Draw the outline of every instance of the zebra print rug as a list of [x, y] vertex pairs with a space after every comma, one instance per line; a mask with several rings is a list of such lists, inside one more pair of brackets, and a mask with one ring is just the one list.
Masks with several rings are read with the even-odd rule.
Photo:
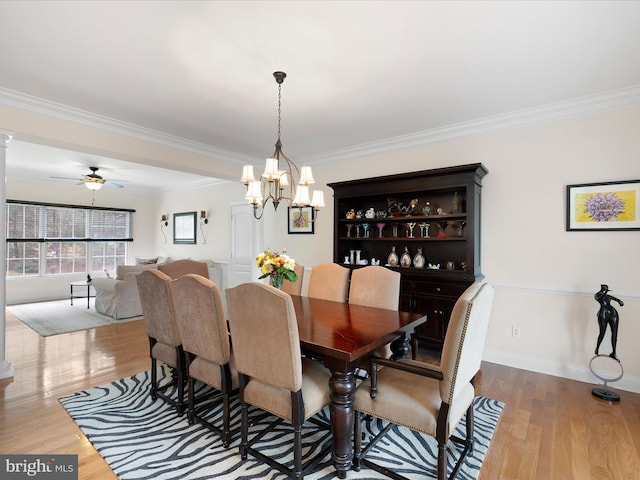
[[[225, 450], [218, 436], [199, 424], [189, 425], [185, 415], [178, 417], [173, 409], [160, 399], [152, 401], [149, 394], [150, 372], [148, 371], [101, 386], [60, 398], [60, 402], [117, 476], [122, 480], [271, 479], [286, 478], [281, 473], [250, 457], [243, 462], [238, 452], [239, 434], [235, 435], [229, 448]], [[436, 442], [431, 438], [404, 428], [397, 427], [369, 454], [376, 456], [376, 461], [411, 478], [436, 478], [437, 452]], [[474, 403], [476, 426], [476, 439], [473, 458], [468, 456], [457, 477], [458, 480], [473, 480], [477, 478], [494, 430], [504, 406], [501, 402], [477, 396]], [[291, 456], [291, 433], [284, 424], [268, 436], [268, 448], [264, 453], [279, 460]], [[306, 457], [311, 456], [330, 440], [328, 433], [307, 422], [305, 426], [303, 452]], [[315, 473], [305, 478], [317, 480], [334, 478], [335, 473], [329, 453], [319, 464]], [[370, 479], [385, 478], [376, 472], [363, 467], [359, 472], [349, 471], [348, 479]], [[454, 464], [460, 452], [455, 444], [449, 441], [449, 460]], [[219, 425], [221, 408], [214, 408], [207, 416]], [[239, 404], [236, 398], [232, 405], [232, 418], [239, 424]], [[374, 420], [365, 432], [371, 436], [382, 426]], [[199, 384], [197, 388], [200, 397], [212, 394], [210, 388]], [[159, 378], [169, 378], [170, 372], [164, 367], [159, 370]], [[457, 435], [464, 436], [464, 419], [457, 428]], [[328, 409], [320, 413], [328, 420]]]

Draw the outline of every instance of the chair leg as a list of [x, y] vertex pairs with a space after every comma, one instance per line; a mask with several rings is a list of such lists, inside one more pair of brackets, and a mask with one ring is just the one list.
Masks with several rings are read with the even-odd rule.
[[248, 405], [243, 402], [241, 406], [241, 443], [239, 448], [242, 460], [247, 460], [248, 438], [248, 430], [249, 426], [248, 417]]
[[158, 387], [157, 380], [157, 363], [155, 358], [151, 358], [151, 385], [150, 394], [151, 398], [155, 401], [157, 398], [157, 385]]
[[354, 427], [354, 448], [352, 464], [355, 471], [360, 471], [360, 460], [362, 437], [361, 428], [362, 414], [358, 411], [355, 412]]
[[438, 480], [447, 480], [447, 442], [439, 442], [438, 447], [438, 467], [437, 476]]
[[224, 392], [223, 395], [223, 420], [223, 445], [226, 449], [228, 447], [231, 441], [230, 424], [230, 397], [229, 393]]
[[294, 428], [294, 465], [293, 478], [298, 480], [302, 479], [302, 449], [301, 426], [297, 424]]
[[466, 413], [466, 444], [469, 448], [468, 453], [469, 456], [473, 457], [474, 451], [474, 423], [475, 423], [473, 407], [473, 402], [468, 409]]
[[195, 416], [194, 381], [192, 377], [188, 377], [188, 406], [187, 415], [188, 423], [192, 426], [195, 422]]

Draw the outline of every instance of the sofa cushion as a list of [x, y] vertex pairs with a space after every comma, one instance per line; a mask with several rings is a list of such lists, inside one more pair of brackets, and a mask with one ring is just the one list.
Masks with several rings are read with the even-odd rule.
[[133, 272], [138, 273], [148, 269], [156, 269], [159, 267], [155, 264], [144, 264], [140, 265], [118, 265], [116, 269], [116, 280], [123, 280], [125, 275], [125, 274]]

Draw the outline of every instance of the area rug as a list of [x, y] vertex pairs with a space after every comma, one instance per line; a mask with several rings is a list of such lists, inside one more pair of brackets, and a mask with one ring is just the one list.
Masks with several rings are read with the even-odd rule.
[[89, 309], [85, 299], [79, 299], [74, 300], [74, 306], [70, 305], [70, 299], [45, 302], [39, 302], [9, 306], [7, 310], [32, 329], [43, 337], [120, 323], [141, 319], [143, 317], [135, 317], [124, 319], [118, 319], [96, 312], [92, 298]]
[[[185, 414], [179, 417], [171, 407], [161, 400], [152, 401], [149, 394], [150, 371], [61, 398], [60, 402], [120, 480], [242, 479], [285, 478], [281, 473], [249, 456], [247, 460], [242, 461], [238, 452], [239, 434], [235, 434], [229, 448], [225, 449], [218, 437], [200, 424], [189, 425]], [[436, 478], [437, 446], [432, 438], [396, 426], [390, 436], [380, 442], [374, 454], [379, 461], [411, 478], [422, 479]], [[473, 480], [477, 478], [497, 422], [504, 407], [504, 403], [478, 396], [474, 404], [476, 427], [476, 443], [473, 457], [468, 457], [457, 477], [458, 480]], [[268, 442], [266, 453], [280, 461], [284, 458], [292, 459], [292, 436], [284, 425], [265, 438]], [[311, 424], [305, 424], [303, 454], [311, 456], [330, 440], [323, 431]], [[304, 478], [319, 480], [335, 478], [335, 471], [329, 454], [319, 464], [316, 472]], [[372, 470], [363, 467], [359, 472], [349, 470], [348, 479], [369, 479], [386, 478]], [[232, 418], [237, 428], [240, 420], [238, 399], [232, 403]], [[450, 441], [450, 460], [453, 464], [461, 452]], [[211, 410], [208, 417], [219, 423], [221, 411], [219, 407]], [[374, 421], [365, 434], [372, 435], [382, 426]], [[199, 384], [197, 388], [199, 396], [212, 393], [207, 387]], [[168, 378], [169, 369], [159, 368], [159, 378]], [[457, 428], [457, 435], [464, 436], [464, 420]], [[328, 419], [328, 409], [320, 413]], [[263, 422], [257, 421], [255, 428], [259, 428]]]

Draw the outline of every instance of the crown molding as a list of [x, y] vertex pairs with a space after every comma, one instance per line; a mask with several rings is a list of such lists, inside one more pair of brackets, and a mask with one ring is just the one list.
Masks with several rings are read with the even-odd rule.
[[362, 144], [317, 155], [305, 157], [301, 159], [310, 164], [328, 163], [412, 147], [426, 145], [479, 134], [495, 130], [527, 126], [583, 116], [588, 114], [636, 107], [640, 106], [640, 85], [599, 94], [580, 97], [564, 101], [551, 103], [540, 106], [487, 117], [433, 129]]
[[239, 164], [254, 163], [257, 159], [242, 154], [214, 147], [180, 137], [150, 129], [72, 107], [0, 87], [0, 104], [5, 106], [87, 126], [187, 151], [206, 156], [213, 157]]
[[[314, 164], [336, 162], [349, 159], [446, 141], [496, 130], [534, 125], [596, 113], [640, 106], [640, 85], [520, 110], [414, 133], [357, 145], [301, 158], [305, 163]], [[88, 126], [156, 143], [239, 164], [256, 163], [256, 158], [188, 140], [183, 138], [114, 119], [0, 87], [0, 105], [6, 106]]]

